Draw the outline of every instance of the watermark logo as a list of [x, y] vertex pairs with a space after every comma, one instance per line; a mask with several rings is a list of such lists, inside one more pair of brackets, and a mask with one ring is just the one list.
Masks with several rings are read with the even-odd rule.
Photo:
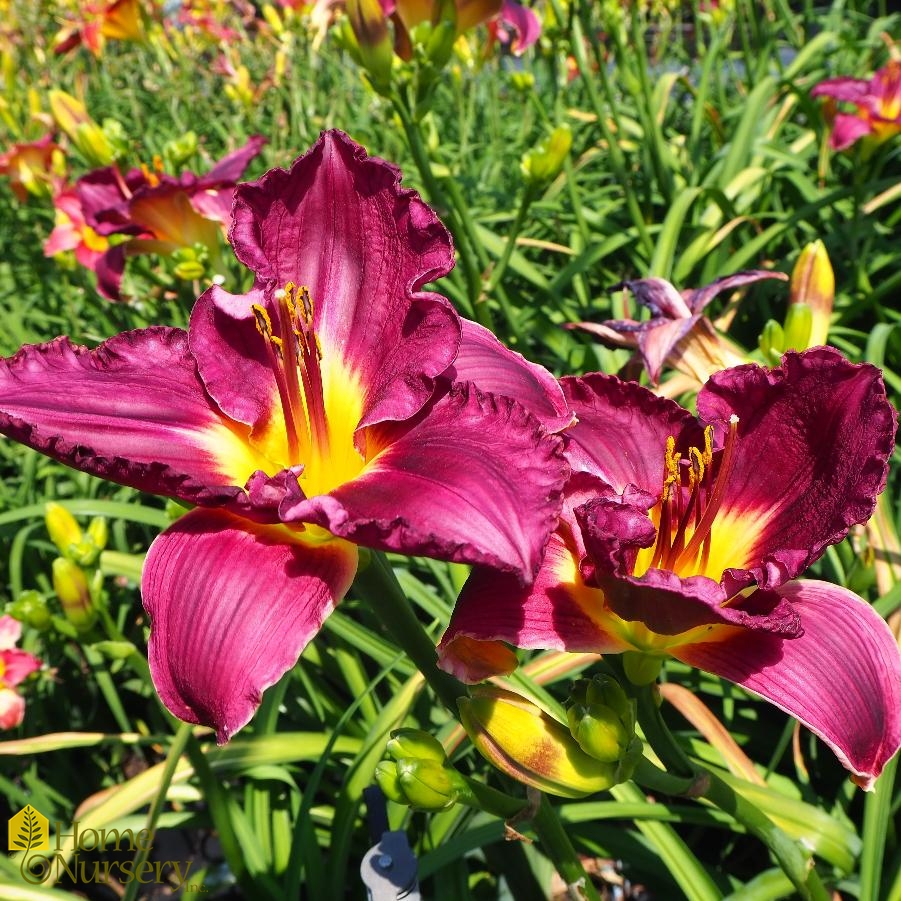
[[[29, 804], [8, 820], [8, 851], [20, 853], [19, 869], [24, 881], [33, 885], [57, 881], [64, 875], [79, 883], [124, 884], [136, 881], [142, 884], [166, 884], [184, 892], [206, 893], [203, 883], [193, 884], [187, 881], [193, 861], [150, 860], [146, 857], [152, 849], [152, 836], [149, 830], [82, 829], [77, 820], [69, 827], [56, 821], [52, 843], [49, 820]], [[86, 861], [82, 854], [100, 850], [124, 851], [138, 855], [134, 860], [99, 860], [93, 855]]]
[[34, 851], [45, 850], [50, 848], [48, 819], [30, 805], [27, 805], [10, 819], [8, 825], [8, 850], [13, 851]]

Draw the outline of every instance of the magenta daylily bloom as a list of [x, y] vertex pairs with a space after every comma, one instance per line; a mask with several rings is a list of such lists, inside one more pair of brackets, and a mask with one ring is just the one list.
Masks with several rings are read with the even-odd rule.
[[5, 615], [0, 618], [0, 729], [13, 729], [23, 721], [25, 710], [25, 700], [16, 689], [22, 681], [41, 667], [41, 661], [27, 652], [15, 647], [21, 636], [21, 624], [11, 616]]
[[261, 136], [253, 136], [240, 148], [227, 155], [203, 176], [187, 171], [176, 177], [147, 167], [133, 169], [124, 175], [114, 165], [95, 170], [77, 180], [74, 189], [86, 224], [99, 236], [128, 235], [131, 240], [109, 246], [96, 265], [99, 292], [111, 300], [119, 300], [121, 282], [127, 256], [143, 253], [170, 253], [179, 248], [202, 244], [216, 252], [220, 235], [229, 222], [236, 183], [249, 164], [260, 152], [267, 140]]
[[503, 574], [474, 570], [438, 649], [444, 667], [468, 682], [515, 668], [516, 659], [506, 645], [605, 654], [632, 651], [660, 660], [668, 655], [737, 683], [799, 719], [826, 742], [863, 787], [869, 786], [901, 744], [901, 655], [892, 633], [870, 605], [849, 591], [822, 581], [795, 579], [855, 524], [867, 520], [885, 483], [897, 423], [877, 368], [852, 364], [831, 348], [786, 354], [776, 370], [748, 364], [713, 375], [697, 397], [700, 422], [682, 408], [636, 384], [599, 374], [561, 380], [578, 423], [566, 433], [566, 455], [574, 471], [565, 493], [563, 513], [533, 586], [522, 588]]
[[745, 362], [744, 356], [716, 330], [715, 325], [702, 313], [710, 301], [723, 292], [764, 279], [788, 280], [784, 273], [759, 270], [751, 270], [720, 278], [702, 288], [679, 291], [668, 281], [655, 277], [625, 281], [610, 290], [630, 289], [639, 304], [651, 310], [651, 318], [645, 321], [627, 320], [609, 320], [602, 323], [583, 322], [570, 324], [566, 327], [586, 331], [605, 343], [637, 348], [652, 383], [657, 385], [665, 364], [676, 368], [703, 384], [713, 373]]
[[415, 192], [400, 189], [398, 169], [366, 153], [341, 132], [328, 132], [287, 171], [278, 168], [237, 189], [231, 239], [237, 257], [256, 274], [252, 290], [237, 296], [213, 286], [195, 303], [188, 331], [158, 327], [120, 334], [91, 352], [64, 339], [25, 348], [0, 366], [0, 431], [75, 467], [134, 487], [198, 504], [156, 539], [147, 556], [141, 592], [153, 623], [149, 651], [154, 683], [169, 709], [186, 721], [212, 724], [222, 742], [249, 720], [264, 690], [288, 670], [349, 587], [357, 569], [357, 545], [495, 566], [530, 582], [557, 515], [567, 469], [558, 439], [518, 402], [482, 388], [522, 393], [551, 427], [570, 418], [557, 382], [458, 317], [446, 299], [421, 287], [451, 270], [454, 252], [448, 232]]
[[867, 138], [880, 143], [901, 132], [901, 60], [892, 60], [868, 80], [848, 77], [840, 77], [826, 80], [816, 85], [811, 91], [811, 97], [828, 97], [835, 101], [849, 103], [856, 107], [856, 113], [835, 113], [829, 145], [835, 150], [843, 150], [862, 138]]

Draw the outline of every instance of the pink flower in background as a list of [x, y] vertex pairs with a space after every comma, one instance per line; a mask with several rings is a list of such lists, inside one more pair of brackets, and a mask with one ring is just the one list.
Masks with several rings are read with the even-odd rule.
[[830, 144], [834, 150], [843, 150], [865, 137], [879, 144], [901, 132], [901, 60], [892, 60], [868, 80], [846, 77], [838, 77], [821, 82], [812, 89], [811, 96], [830, 98], [835, 101], [851, 104], [857, 108], [854, 113], [838, 112], [834, 114]]
[[25, 699], [14, 689], [28, 676], [40, 668], [42, 662], [32, 655], [15, 647], [21, 636], [21, 624], [11, 616], [0, 616], [0, 729], [10, 729], [19, 725], [23, 720], [25, 708]]

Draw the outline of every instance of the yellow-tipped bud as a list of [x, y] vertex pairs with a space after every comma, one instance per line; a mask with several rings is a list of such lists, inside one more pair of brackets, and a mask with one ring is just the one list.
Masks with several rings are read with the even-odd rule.
[[803, 304], [811, 308], [812, 322], [808, 339], [809, 343], [795, 349], [802, 350], [808, 347], [825, 344], [828, 339], [828, 333], [835, 295], [835, 281], [834, 272], [826, 249], [822, 241], [817, 240], [807, 245], [802, 251], [792, 273], [790, 291], [790, 305]]
[[393, 43], [388, 30], [387, 21], [379, 0], [347, 0], [346, 8], [349, 22], [355, 39], [360, 60], [370, 77], [374, 87], [378, 90], [384, 89], [390, 84], [393, 61]]
[[82, 103], [67, 93], [59, 90], [50, 90], [49, 99], [52, 114], [57, 124], [69, 137], [80, 152], [90, 164], [104, 166], [111, 163], [114, 156], [112, 148], [102, 129], [90, 116]]
[[386, 746], [387, 753], [396, 760], [403, 758], [425, 759], [432, 760], [442, 765], [446, 764], [448, 760], [445, 750], [441, 742], [428, 733], [420, 730], [410, 729], [400, 729], [392, 732], [391, 737]]
[[54, 590], [61, 603], [66, 618], [79, 632], [89, 630], [96, 620], [97, 614], [85, 574], [79, 566], [70, 560], [61, 557], [54, 560], [52, 566], [52, 578]]
[[87, 529], [87, 537], [93, 547], [98, 553], [105, 549], [108, 541], [109, 531], [106, 517], [98, 516], [92, 518]]
[[84, 536], [81, 528], [75, 518], [65, 507], [53, 502], [48, 502], [45, 506], [45, 523], [50, 539], [62, 555], [69, 556], [72, 548], [76, 548], [83, 542]]
[[458, 702], [462, 724], [479, 752], [499, 770], [524, 783], [547, 793], [568, 798], [580, 798], [609, 788], [618, 783], [618, 765], [599, 761], [585, 753], [564, 725], [536, 705], [512, 692], [491, 686], [474, 689], [472, 698], [460, 698]]
[[527, 181], [531, 184], [540, 186], [551, 181], [561, 172], [572, 145], [572, 134], [570, 129], [566, 124], [556, 127], [547, 139], [543, 141], [533, 150], [526, 153], [523, 158], [521, 166]]
[[579, 680], [573, 686], [568, 703], [567, 718], [570, 730], [582, 749], [591, 756], [603, 762], [614, 763], [622, 759], [633, 750], [635, 739], [635, 704], [629, 699], [620, 685], [611, 676], [597, 675], [591, 680]]

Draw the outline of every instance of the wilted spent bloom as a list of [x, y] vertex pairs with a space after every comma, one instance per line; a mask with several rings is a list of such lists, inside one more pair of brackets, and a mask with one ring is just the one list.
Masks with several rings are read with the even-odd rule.
[[475, 747], [493, 766], [515, 779], [549, 794], [570, 798], [579, 798], [608, 789], [622, 780], [618, 762], [603, 762], [591, 756], [582, 749], [566, 726], [538, 706], [513, 692], [492, 686], [480, 686], [472, 691], [472, 697], [458, 700], [461, 721]]
[[636, 714], [636, 703], [629, 699], [620, 685], [610, 676], [599, 674], [590, 680], [581, 679], [574, 684], [567, 705], [567, 718], [571, 733], [585, 753], [607, 764], [621, 762], [621, 780], [629, 777], [641, 756], [642, 744], [635, 734]]
[[24, 718], [25, 700], [15, 689], [30, 675], [41, 667], [41, 661], [36, 657], [15, 647], [21, 636], [21, 624], [10, 615], [0, 616], [0, 729], [10, 729], [19, 725]]

